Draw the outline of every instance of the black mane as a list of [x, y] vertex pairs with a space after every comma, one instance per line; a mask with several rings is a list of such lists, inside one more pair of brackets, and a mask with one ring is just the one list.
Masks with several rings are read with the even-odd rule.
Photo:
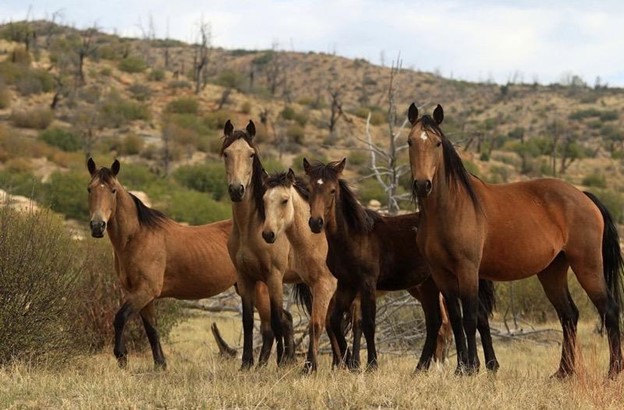
[[419, 121], [424, 129], [433, 132], [440, 137], [442, 142], [444, 163], [446, 172], [446, 181], [450, 184], [451, 180], [459, 181], [460, 185], [464, 188], [470, 197], [475, 207], [479, 209], [481, 208], [479, 200], [470, 181], [470, 175], [474, 176], [466, 170], [460, 157], [450, 140], [448, 140], [437, 123], [428, 115], [423, 115]]
[[340, 161], [335, 161], [325, 165], [320, 162], [316, 162], [310, 165], [308, 172], [309, 176], [313, 180], [320, 178], [326, 180], [330, 180], [338, 183], [340, 190], [340, 200], [337, 206], [346, 222], [348, 227], [358, 233], [370, 233], [376, 222], [381, 220], [381, 215], [374, 211], [363, 207], [358, 201], [353, 191], [349, 188], [348, 184], [345, 180], [338, 177], [338, 174], [334, 168]]
[[309, 201], [310, 193], [307, 186], [305, 180], [298, 176], [296, 176], [295, 183], [291, 185], [291, 181], [287, 177], [288, 172], [279, 172], [271, 175], [264, 181], [265, 191], [272, 188], [281, 186], [289, 188], [287, 187], [293, 186], [295, 189], [305, 200], [307, 202]]
[[223, 141], [222, 146], [220, 151], [220, 155], [223, 156], [224, 150], [228, 148], [232, 143], [239, 139], [243, 139], [249, 146], [253, 148], [256, 153], [253, 158], [252, 171], [252, 177], [250, 185], [251, 192], [255, 208], [262, 222], [265, 218], [265, 211], [263, 197], [265, 190], [262, 179], [264, 169], [259, 158], [257, 146], [253, 142], [253, 137], [243, 130], [234, 130], [231, 135], [225, 135]]

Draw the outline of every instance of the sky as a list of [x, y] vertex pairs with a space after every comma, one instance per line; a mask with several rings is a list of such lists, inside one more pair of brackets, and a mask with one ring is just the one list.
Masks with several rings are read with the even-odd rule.
[[213, 46], [226, 48], [265, 49], [276, 47], [281, 50], [326, 52], [353, 58], [363, 58], [372, 63], [389, 65], [400, 56], [402, 67], [441, 74], [445, 77], [470, 81], [518, 82], [551, 84], [578, 76], [592, 87], [598, 78], [602, 85], [624, 87], [624, 0], [535, 0], [517, 1], [493, 0], [412, 0], [167, 0], [39, 0], [30, 2], [23, 0], [0, 0], [0, 22], [46, 18], [58, 13], [60, 22], [82, 29], [96, 25], [104, 31], [132, 37], [141, 37], [152, 21], [158, 38], [168, 37], [190, 42], [196, 41], [200, 21], [210, 24]]

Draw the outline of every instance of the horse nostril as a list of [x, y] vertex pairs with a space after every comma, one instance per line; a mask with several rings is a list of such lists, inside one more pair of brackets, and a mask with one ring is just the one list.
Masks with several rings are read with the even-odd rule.
[[310, 217], [309, 222], [309, 226], [314, 233], [320, 233], [322, 229], [323, 225], [323, 219], [320, 217], [316, 218]]
[[275, 240], [275, 233], [272, 231], [263, 231], [262, 234], [263, 239], [268, 243], [273, 243]]
[[428, 193], [430, 193], [432, 188], [432, 182], [429, 180], [428, 179], [425, 183], [425, 191]]

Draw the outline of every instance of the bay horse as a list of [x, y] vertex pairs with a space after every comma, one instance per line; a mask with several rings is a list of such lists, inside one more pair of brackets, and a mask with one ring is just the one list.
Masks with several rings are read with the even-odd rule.
[[[334, 352], [337, 352], [336, 340], [326, 319], [331, 301], [337, 286], [337, 281], [328, 268], [326, 262], [328, 247], [326, 237], [312, 234], [307, 225], [310, 214], [308, 202], [309, 193], [304, 181], [296, 178], [293, 170], [272, 175], [265, 174], [263, 181], [265, 191], [263, 197], [265, 213], [265, 219], [262, 228], [262, 236], [267, 243], [272, 244], [281, 236], [286, 236], [292, 248], [292, 266], [311, 290], [311, 301], [306, 301], [310, 311], [309, 338], [309, 346], [306, 363], [306, 371], [315, 371], [317, 367], [317, 357], [322, 329], [326, 328]], [[336, 354], [333, 361], [337, 361]]]
[[418, 248], [430, 265], [435, 280], [446, 298], [456, 342], [459, 372], [473, 373], [476, 369], [475, 332], [479, 278], [501, 281], [517, 280], [537, 275], [549, 300], [556, 309], [563, 331], [562, 353], [559, 367], [554, 376], [564, 378], [574, 374], [578, 311], [568, 289], [567, 274], [569, 267], [597, 309], [607, 329], [610, 358], [608, 376], [613, 378], [623, 370], [619, 319], [622, 296], [621, 280], [623, 263], [617, 229], [608, 210], [593, 194], [581, 191], [572, 185], [558, 179], [542, 179], [504, 184], [488, 184], [467, 172], [457, 152], [440, 128], [445, 113], [439, 104], [431, 117], [425, 114], [419, 119], [417, 106], [412, 103], [407, 111], [411, 126], [408, 140], [413, 192], [422, 214], [417, 235]]
[[[273, 244], [267, 244], [261, 234], [265, 216], [263, 197], [264, 189], [262, 181], [264, 170], [258, 154], [258, 149], [253, 141], [256, 131], [254, 123], [250, 120], [245, 130], [235, 130], [229, 119], [224, 126], [224, 137], [220, 153], [224, 160], [228, 186], [228, 191], [232, 205], [233, 228], [227, 244], [228, 251], [237, 271], [237, 284], [242, 299], [244, 340], [243, 347], [242, 369], [250, 368], [253, 364], [253, 323], [254, 291], [257, 282], [264, 282], [268, 287], [271, 317], [271, 327], [277, 342], [277, 365], [293, 362], [295, 353], [291, 314], [283, 309], [283, 283], [300, 283], [301, 279], [292, 268], [292, 248], [286, 236], [277, 237]], [[299, 291], [310, 291], [306, 286], [300, 287], [296, 285]], [[306, 364], [304, 371], [309, 368]]]
[[[309, 228], [317, 234], [324, 230], [329, 245], [327, 263], [331, 271], [339, 279], [335, 297], [335, 305], [330, 317], [330, 324], [337, 339], [341, 358], [346, 357], [347, 347], [341, 328], [342, 317], [356, 297], [360, 296], [362, 329], [367, 343], [367, 369], [377, 368], [377, 357], [375, 338], [376, 291], [408, 290], [412, 295], [420, 299], [425, 314], [426, 336], [421, 356], [415, 369], [424, 371], [429, 367], [436, 347], [436, 340], [441, 322], [439, 291], [431, 276], [427, 265], [418, 252], [414, 252], [419, 215], [415, 213], [395, 216], [383, 216], [360, 205], [347, 183], [341, 176], [347, 160], [331, 162], [326, 165], [319, 162], [312, 164], [304, 158], [303, 163], [305, 172], [309, 179], [310, 199], [310, 211]], [[494, 301], [493, 287], [484, 285], [482, 294], [485, 310], [479, 322], [488, 368], [495, 370], [498, 366], [492, 346], [487, 314], [491, 312]]]
[[[186, 226], [173, 221], [157, 210], [148, 207], [124, 188], [117, 178], [120, 168], [119, 160], [115, 160], [110, 168], [98, 167], [93, 159], [89, 158], [87, 166], [91, 179], [88, 185], [88, 197], [91, 235], [95, 238], [102, 238], [107, 233], [113, 247], [115, 270], [126, 294], [124, 302], [115, 316], [114, 323], [115, 334], [114, 353], [121, 368], [127, 366], [127, 351], [123, 336], [124, 327], [132, 314], [140, 314], [151, 347], [155, 368], [167, 368], [155, 322], [154, 300], [165, 297], [181, 299], [198, 299], [214, 296], [236, 284], [236, 272], [227, 252], [227, 242], [232, 226], [232, 220], [227, 220], [199, 226]], [[261, 360], [267, 361], [274, 340], [270, 326], [270, 311], [267, 288], [260, 285], [254, 289], [258, 304], [262, 332], [267, 335], [261, 353]]]

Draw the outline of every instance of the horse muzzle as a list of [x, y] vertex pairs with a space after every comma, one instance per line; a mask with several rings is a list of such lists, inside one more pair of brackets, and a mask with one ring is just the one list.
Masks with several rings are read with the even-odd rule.
[[309, 222], [309, 226], [313, 233], [317, 233], [317, 234], [321, 232], [323, 227], [323, 219], [320, 217], [314, 218], [316, 217], [310, 217]]
[[273, 244], [275, 242], [276, 238], [276, 236], [274, 232], [272, 231], [263, 231], [262, 234], [263, 239], [269, 244]]
[[103, 238], [106, 227], [106, 222], [102, 221], [91, 221], [90, 224], [91, 233], [92, 237], [97, 238]]
[[228, 186], [228, 191], [230, 198], [233, 202], [241, 202], [243, 198], [245, 191], [245, 187], [241, 184], [237, 185], [232, 184]]
[[412, 188], [417, 197], [422, 198], [426, 197], [431, 193], [432, 189], [432, 184], [431, 180], [425, 179], [427, 180], [415, 180], [414, 179]]

